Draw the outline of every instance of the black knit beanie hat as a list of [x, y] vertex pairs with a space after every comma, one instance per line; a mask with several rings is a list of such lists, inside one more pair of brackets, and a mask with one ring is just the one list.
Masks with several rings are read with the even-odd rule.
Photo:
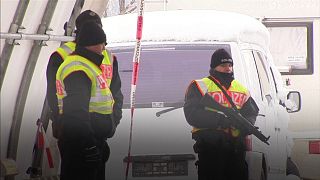
[[84, 23], [88, 21], [93, 21], [98, 24], [102, 27], [102, 24], [101, 19], [98, 14], [97, 14], [94, 12], [90, 10], [85, 10], [87, 11], [83, 11], [77, 18], [75, 22], [76, 27], [76, 31], [74, 32], [78, 33]]
[[102, 43], [106, 43], [106, 36], [102, 28], [96, 23], [92, 21], [87, 21], [89, 22], [84, 23], [77, 37], [76, 44], [77, 42], [77, 46], [82, 46], [82, 47], [100, 44]]
[[213, 69], [221, 64], [226, 63], [231, 63], [233, 66], [233, 62], [232, 58], [228, 52], [224, 49], [219, 49], [217, 50], [212, 54], [210, 67]]

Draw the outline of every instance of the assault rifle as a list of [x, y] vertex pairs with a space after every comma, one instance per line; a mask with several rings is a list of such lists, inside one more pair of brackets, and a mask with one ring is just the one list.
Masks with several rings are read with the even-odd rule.
[[210, 108], [223, 112], [232, 122], [236, 127], [241, 127], [239, 128], [244, 129], [251, 134], [252, 134], [258, 138], [260, 140], [268, 145], [269, 145], [269, 142], [268, 141], [270, 137], [271, 136], [267, 137], [260, 132], [257, 128], [258, 127], [253, 126], [248, 120], [241, 115], [239, 111], [232, 108], [228, 108], [221, 105], [217, 102], [207, 93], [202, 97], [202, 98], [200, 102], [203, 105]]

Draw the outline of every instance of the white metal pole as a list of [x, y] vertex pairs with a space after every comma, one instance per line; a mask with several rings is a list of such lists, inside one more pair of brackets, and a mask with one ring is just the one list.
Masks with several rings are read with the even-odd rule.
[[33, 34], [15, 33], [5, 33], [1, 32], [0, 35], [0, 39], [5, 39], [22, 40], [31, 40], [48, 41], [65, 41], [65, 42], [69, 41], [73, 41], [75, 38], [76, 37], [68, 36], [53, 35], [43, 34]]

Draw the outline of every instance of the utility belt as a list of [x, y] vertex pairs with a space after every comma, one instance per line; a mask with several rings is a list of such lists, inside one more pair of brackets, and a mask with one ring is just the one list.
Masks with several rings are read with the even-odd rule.
[[226, 128], [224, 128], [218, 127], [216, 130], [225, 132], [226, 133], [230, 135], [235, 138], [239, 137], [240, 133], [240, 130], [234, 127]]

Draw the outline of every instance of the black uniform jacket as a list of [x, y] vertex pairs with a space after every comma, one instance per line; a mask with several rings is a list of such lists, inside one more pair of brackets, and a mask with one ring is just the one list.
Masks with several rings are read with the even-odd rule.
[[[105, 139], [113, 136], [116, 127], [119, 123], [122, 116], [122, 112], [123, 96], [121, 90], [121, 82], [118, 70], [118, 64], [116, 58], [114, 58], [113, 67], [113, 76], [110, 87], [115, 102], [112, 115], [105, 115], [97, 113], [89, 113], [89, 103], [91, 95], [91, 81], [84, 72], [80, 71], [71, 73], [64, 80], [65, 89], [68, 96], [63, 99], [63, 114], [58, 118], [62, 123], [63, 126], [61, 139], [66, 140], [71, 139], [69, 140], [75, 141], [79, 140], [83, 146], [88, 146], [93, 145], [95, 140]], [[47, 70], [47, 80], [48, 84], [47, 91], [47, 98], [54, 115], [58, 117], [57, 99], [56, 94], [55, 81], [56, 72], [63, 61], [59, 54], [56, 52], [51, 55]], [[88, 59], [100, 67], [104, 56], [92, 52], [82, 47], [77, 47], [74, 53]]]

